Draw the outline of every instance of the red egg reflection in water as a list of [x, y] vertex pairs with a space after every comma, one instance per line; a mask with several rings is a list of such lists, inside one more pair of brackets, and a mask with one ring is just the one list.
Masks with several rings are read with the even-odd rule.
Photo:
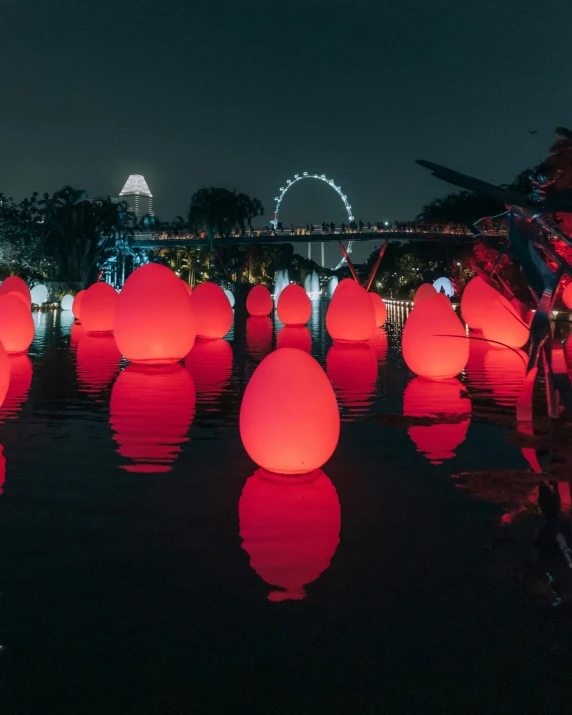
[[239, 522], [243, 548], [250, 556], [250, 565], [266, 583], [279, 589], [271, 592], [268, 597], [270, 601], [300, 600], [305, 597], [305, 586], [315, 581], [329, 567], [338, 545], [341, 525], [341, 515], [338, 495], [330, 479], [320, 470], [301, 478], [280, 477], [259, 469], [245, 484], [239, 503]]
[[438, 464], [455, 456], [454, 450], [465, 440], [470, 421], [471, 403], [467, 397], [462, 396], [463, 384], [456, 379], [435, 381], [417, 377], [409, 383], [405, 391], [403, 401], [403, 414], [407, 417], [434, 419], [434, 423], [410, 426], [407, 433], [417, 446], [417, 450], [425, 455], [431, 463]]
[[273, 308], [273, 302], [272, 297], [268, 289], [264, 285], [260, 284], [254, 286], [248, 293], [246, 304], [247, 311], [251, 317], [265, 317], [269, 316]]
[[3, 488], [5, 481], [6, 466], [6, 462], [3, 451], [3, 447], [4, 446], [0, 445], [0, 494], [4, 493], [3, 492]]
[[279, 296], [277, 307], [278, 319], [286, 326], [300, 326], [304, 325], [309, 321], [312, 314], [312, 304], [306, 292], [300, 285], [294, 284], [290, 284], [283, 289]]
[[0, 342], [0, 407], [4, 402], [9, 388], [11, 367], [8, 355]]
[[109, 334], [93, 334], [85, 333], [79, 341], [77, 351], [77, 374], [81, 392], [92, 394], [99, 393], [110, 385], [119, 367], [121, 356], [113, 335]]
[[469, 360], [466, 367], [467, 381], [470, 389], [491, 397], [499, 406], [513, 407], [516, 403], [524, 382], [528, 358], [523, 351], [506, 347], [497, 346], [475, 336], [469, 340], [470, 349]]
[[116, 290], [110, 285], [104, 282], [98, 282], [89, 287], [83, 297], [80, 310], [81, 322], [87, 332], [112, 332], [114, 325], [115, 313], [118, 297]]
[[368, 341], [368, 345], [371, 347], [375, 354], [379, 363], [383, 363], [386, 361], [388, 349], [388, 339], [386, 331], [382, 328], [376, 328], [373, 337]]
[[30, 345], [34, 337], [34, 320], [29, 309], [19, 296], [10, 293], [0, 295], [0, 340], [7, 353], [20, 353], [26, 351]]
[[192, 349], [185, 359], [185, 366], [191, 373], [197, 390], [199, 402], [210, 403], [215, 402], [230, 382], [232, 370], [233, 354], [231, 345], [224, 339], [196, 341]]
[[327, 374], [334, 388], [340, 403], [345, 409], [346, 415], [342, 415], [342, 421], [352, 421], [367, 412], [373, 402], [378, 372], [377, 358], [372, 348], [367, 344], [343, 344], [335, 343], [328, 352], [326, 363]]
[[118, 453], [134, 463], [122, 467], [131, 472], [165, 472], [171, 470], [173, 462], [181, 449], [180, 445], [188, 440], [187, 434], [195, 413], [196, 392], [192, 377], [179, 363], [162, 367], [150, 367], [131, 363], [117, 377], [112, 390], [110, 402], [110, 424], [114, 432], [114, 438], [118, 445]]
[[70, 347], [72, 352], [76, 352], [78, 348], [80, 340], [87, 334], [83, 326], [80, 322], [76, 322], [71, 326], [70, 337]]
[[277, 348], [296, 348], [311, 354], [312, 344], [312, 339], [310, 331], [305, 325], [286, 325], [278, 332], [277, 341]]
[[260, 360], [270, 353], [273, 348], [273, 327], [271, 319], [267, 317], [248, 317], [246, 323], [246, 340], [248, 353], [253, 357]]
[[0, 295], [8, 294], [12, 293], [17, 295], [27, 307], [29, 310], [31, 307], [31, 293], [29, 287], [23, 279], [17, 276], [10, 276], [0, 284]]
[[86, 291], [82, 290], [75, 295], [74, 300], [72, 306], [72, 311], [75, 318], [79, 321], [82, 319], [80, 318], [81, 312], [81, 307]]
[[23, 405], [27, 399], [31, 384], [33, 371], [32, 366], [32, 362], [27, 354], [23, 353], [22, 354], [8, 355], [8, 359], [10, 366], [10, 377], [8, 387], [4, 401], [0, 409], [0, 420], [12, 419], [16, 417], [21, 410]]

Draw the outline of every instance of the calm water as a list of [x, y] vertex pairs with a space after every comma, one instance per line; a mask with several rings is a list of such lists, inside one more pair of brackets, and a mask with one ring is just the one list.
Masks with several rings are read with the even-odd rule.
[[[487, 553], [498, 528], [533, 499], [536, 480], [531, 467], [544, 457], [515, 439], [514, 403], [525, 370], [518, 354], [474, 348], [463, 378], [436, 384], [412, 377], [402, 361], [399, 347], [405, 307], [391, 307], [387, 327], [366, 347], [332, 346], [324, 327], [326, 302], [316, 303], [309, 329], [285, 329], [271, 319], [251, 319], [236, 325], [225, 341], [198, 343], [182, 365], [151, 373], [123, 364], [112, 337], [87, 337], [69, 313], [35, 313], [36, 336], [28, 356], [13, 357], [11, 390], [0, 412], [0, 438], [6, 470], [0, 501], [0, 697], [5, 713], [264, 713], [269, 714], [420, 712], [450, 713], [533, 712], [564, 712], [566, 687], [559, 678], [569, 653], [554, 652], [554, 623], [538, 617], [508, 576], [492, 568]], [[317, 480], [292, 483], [258, 472], [239, 442], [238, 417], [242, 392], [259, 361], [278, 345], [310, 350], [327, 371], [338, 395], [343, 423], [338, 449]], [[498, 474], [516, 475], [496, 488]]]

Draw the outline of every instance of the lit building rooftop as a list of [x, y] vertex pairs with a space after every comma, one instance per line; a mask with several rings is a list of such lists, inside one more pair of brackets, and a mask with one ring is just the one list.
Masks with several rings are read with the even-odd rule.
[[120, 197], [128, 195], [132, 195], [136, 194], [152, 198], [152, 195], [145, 179], [143, 175], [134, 174], [129, 176], [124, 186], [119, 195]]

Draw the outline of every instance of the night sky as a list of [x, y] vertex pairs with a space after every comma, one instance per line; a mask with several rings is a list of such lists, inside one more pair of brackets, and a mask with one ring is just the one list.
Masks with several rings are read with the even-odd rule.
[[[494, 181], [504, 182], [545, 156], [557, 125], [572, 125], [572, 86], [569, 57], [572, 4], [563, 0], [487, 0], [476, 2], [457, 0], [348, 1], [332, 0], [159, 0], [79, 2], [75, 0], [0, 0], [0, 190], [18, 199], [34, 190], [53, 191], [67, 183], [87, 190], [90, 195], [117, 194], [129, 173], [144, 173], [154, 195], [156, 213], [165, 220], [186, 212], [190, 195], [203, 185], [227, 186], [259, 197], [267, 209], [262, 224], [270, 220], [278, 187], [297, 172], [325, 173], [339, 183], [350, 198], [357, 220], [412, 219], [425, 203], [450, 189], [412, 162], [421, 157]], [[343, 204], [331, 189], [316, 182], [304, 182], [290, 191], [281, 211], [282, 221], [299, 223], [344, 220]]]

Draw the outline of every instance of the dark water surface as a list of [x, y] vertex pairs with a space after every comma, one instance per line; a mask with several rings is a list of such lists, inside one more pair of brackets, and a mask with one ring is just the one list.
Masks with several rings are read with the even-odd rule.
[[[482, 475], [495, 469], [525, 473], [536, 457], [514, 441], [514, 403], [524, 368], [511, 356], [474, 349], [462, 380], [432, 383], [414, 378], [402, 362], [398, 346], [405, 308], [391, 307], [388, 325], [368, 347], [332, 347], [324, 327], [325, 303], [317, 303], [309, 329], [285, 330], [268, 318], [237, 324], [226, 341], [198, 343], [183, 365], [151, 374], [123, 363], [112, 338], [86, 336], [68, 313], [35, 313], [36, 336], [28, 357], [13, 358], [13, 380], [0, 416], [0, 442], [7, 467], [0, 502], [0, 704], [2, 713], [255, 713], [291, 715], [322, 713], [480, 713], [568, 712], [568, 653], [553, 649], [553, 618], [530, 607], [508, 576], [490, 567], [489, 547], [499, 525], [519, 504], [483, 493]], [[339, 448], [315, 481], [294, 485], [258, 472], [243, 450], [237, 428], [241, 394], [260, 359], [277, 345], [310, 348], [335, 385], [343, 419]], [[523, 500], [534, 487], [534, 474]]]

